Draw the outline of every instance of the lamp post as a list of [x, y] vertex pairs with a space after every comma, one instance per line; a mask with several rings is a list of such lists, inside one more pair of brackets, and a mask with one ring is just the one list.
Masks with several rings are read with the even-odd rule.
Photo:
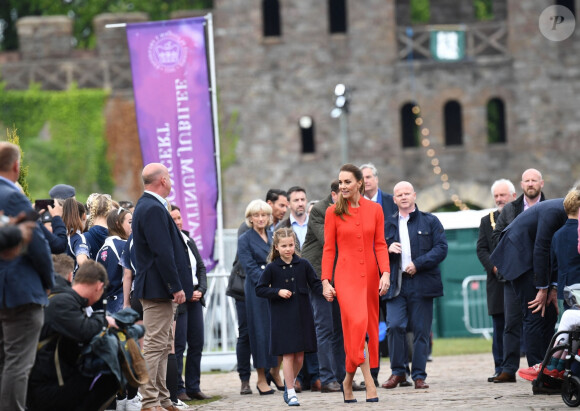
[[350, 89], [342, 83], [336, 85], [334, 90], [335, 98], [335, 105], [330, 114], [332, 118], [338, 118], [339, 120], [341, 151], [341, 156], [342, 164], [346, 164], [348, 161], [348, 118], [350, 99]]

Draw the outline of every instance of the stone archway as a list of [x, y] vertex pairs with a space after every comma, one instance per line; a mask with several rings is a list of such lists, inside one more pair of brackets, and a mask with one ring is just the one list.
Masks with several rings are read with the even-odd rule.
[[419, 189], [415, 188], [417, 192], [417, 199], [416, 203], [421, 211], [431, 212], [446, 204], [452, 202], [450, 197], [452, 193], [456, 193], [463, 202], [467, 202], [478, 206], [483, 209], [488, 208], [492, 208], [494, 205], [490, 190], [491, 185], [485, 185], [474, 182], [463, 182], [459, 183], [454, 183], [451, 190], [443, 190], [441, 186], [437, 185], [427, 188]]

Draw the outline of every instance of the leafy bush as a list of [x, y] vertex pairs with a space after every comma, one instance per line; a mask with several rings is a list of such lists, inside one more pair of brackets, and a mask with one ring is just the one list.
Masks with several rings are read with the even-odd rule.
[[73, 89], [66, 91], [41, 91], [34, 87], [27, 91], [0, 91], [0, 132], [4, 133], [9, 128], [17, 128], [20, 139], [20, 144], [24, 153], [23, 164], [29, 166], [28, 181], [31, 199], [46, 198], [49, 190], [54, 184], [63, 183], [70, 184], [76, 188], [78, 199], [82, 201], [92, 192], [111, 192], [113, 188], [111, 168], [106, 159], [106, 143], [104, 129], [104, 108], [108, 94], [104, 90]]

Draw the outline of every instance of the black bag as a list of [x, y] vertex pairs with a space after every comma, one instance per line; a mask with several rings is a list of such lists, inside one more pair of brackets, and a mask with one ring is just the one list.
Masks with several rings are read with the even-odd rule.
[[226, 290], [226, 295], [231, 297], [239, 301], [245, 301], [245, 293], [244, 289], [245, 279], [245, 273], [239, 261], [236, 261], [232, 269], [231, 273], [229, 277], [228, 284]]

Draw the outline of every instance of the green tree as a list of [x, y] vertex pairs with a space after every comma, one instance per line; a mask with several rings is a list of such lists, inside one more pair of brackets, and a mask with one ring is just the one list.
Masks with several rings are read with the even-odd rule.
[[430, 18], [430, 0], [410, 0], [411, 16], [411, 23], [416, 24], [425, 24], [429, 22]]
[[16, 50], [18, 46], [16, 23], [19, 18], [27, 16], [54, 15], [66, 15], [74, 20], [74, 37], [79, 48], [91, 48], [95, 46], [95, 38], [92, 23], [95, 16], [102, 13], [127, 12], [146, 12], [152, 21], [168, 19], [171, 12], [180, 10], [203, 9], [212, 9], [214, 0], [95, 0], [2, 0], [3, 4], [0, 8], [0, 50]]

